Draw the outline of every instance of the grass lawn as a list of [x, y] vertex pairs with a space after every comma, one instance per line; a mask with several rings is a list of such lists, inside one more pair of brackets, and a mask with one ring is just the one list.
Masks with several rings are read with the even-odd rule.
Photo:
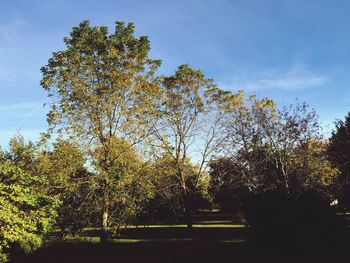
[[31, 255], [14, 257], [13, 262], [22, 263], [34, 262], [39, 263], [52, 263], [105, 262], [121, 262], [125, 263], [132, 262], [138, 263], [149, 262], [155, 263], [162, 262], [166, 263], [171, 262], [192, 262], [190, 263], [199, 262], [203, 263], [210, 262], [214, 263], [219, 262], [286, 262], [348, 262], [343, 260], [344, 257], [339, 255], [321, 256], [306, 256], [296, 255], [292, 256], [270, 255], [259, 254], [250, 249], [245, 242], [220, 242], [209, 240], [204, 240], [197, 239], [193, 240], [167, 240], [147, 242], [144, 241], [127, 243], [112, 243], [102, 248], [98, 243], [82, 242], [65, 242], [52, 244], [50, 247], [43, 248]]
[[192, 231], [188, 231], [185, 224], [162, 224], [129, 226], [121, 231], [120, 238], [112, 239], [108, 245], [102, 247], [99, 243], [99, 229], [86, 227], [79, 237], [68, 237], [64, 240], [54, 239], [50, 241], [43, 247], [31, 255], [16, 255], [11, 262], [28, 263], [32, 262], [41, 263], [72, 262], [76, 263], [81, 262], [85, 263], [92, 262], [122, 262], [153, 263], [162, 262], [166, 263], [171, 262], [199, 262], [203, 263], [208, 262], [297, 262], [349, 262], [343, 259], [345, 255], [348, 259], [347, 254], [317, 255], [301, 256], [303, 255], [284, 256], [277, 253], [266, 253], [253, 247], [247, 242], [248, 230], [244, 225], [230, 222], [226, 217], [216, 213], [208, 213], [193, 225]]
[[108, 245], [102, 247], [99, 243], [99, 237], [88, 235], [93, 233], [96, 234], [96, 230], [90, 228], [82, 236], [74, 238], [70, 237], [65, 240], [58, 240], [54, 241], [30, 255], [18, 255], [13, 258], [13, 262], [24, 263], [30, 262], [43, 263], [54, 263], [62, 262], [66, 263], [91, 262], [139, 262], [137, 263], [151, 262], [155, 263], [160, 262], [192, 262], [190, 263], [199, 262], [203, 263], [208, 262], [300, 262], [348, 262], [342, 260], [343, 255], [304, 256], [298, 255], [292, 256], [286, 256], [275, 254], [266, 254], [253, 250], [246, 241], [247, 233], [247, 229], [241, 225], [220, 225], [216, 226], [210, 225], [195, 225], [191, 233], [188, 232], [184, 225], [154, 225], [143, 227], [130, 227], [122, 231], [121, 238], [112, 240]]
[[[193, 224], [193, 228], [244, 228], [245, 226], [246, 225], [240, 224], [230, 224], [225, 221], [225, 223], [222, 223], [222, 221], [203, 221], [205, 222], [200, 222], [200, 224]], [[185, 228], [188, 226], [185, 224], [159, 224], [155, 225], [145, 225], [131, 226], [126, 227], [128, 228]]]

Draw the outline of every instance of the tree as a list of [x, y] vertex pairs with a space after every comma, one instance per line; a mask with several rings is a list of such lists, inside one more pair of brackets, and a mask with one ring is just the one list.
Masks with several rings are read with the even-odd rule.
[[[225, 114], [225, 120], [224, 124], [226, 136], [224, 149], [229, 157], [239, 161], [241, 165], [240, 174], [245, 185], [252, 191], [259, 191], [265, 189], [283, 189], [287, 195], [298, 195], [311, 181], [312, 173], [322, 174], [320, 170], [330, 165], [320, 152], [322, 139], [316, 113], [305, 104], [299, 104], [278, 110], [274, 102], [270, 99], [265, 98], [260, 100], [253, 96], [245, 98], [243, 92], [241, 91], [228, 97], [224, 106]], [[332, 174], [336, 172], [328, 171]]]
[[340, 206], [347, 209], [350, 205], [350, 200], [349, 196], [350, 188], [349, 189], [350, 183], [350, 111], [344, 120], [337, 120], [335, 123], [335, 129], [333, 130], [327, 146], [327, 156], [333, 167], [339, 170], [339, 176], [335, 184], [335, 188], [337, 188], [339, 203]]
[[46, 180], [45, 193], [49, 196], [54, 197], [60, 200], [60, 205], [57, 209], [57, 218], [56, 223], [60, 226], [63, 237], [68, 227], [70, 227], [71, 231], [75, 233], [91, 222], [91, 218], [95, 215], [93, 209], [94, 205], [91, 199], [92, 196], [90, 186], [92, 174], [88, 172], [84, 165], [84, 158], [82, 153], [77, 144], [59, 139], [54, 143], [52, 148], [37, 144], [37, 145], [30, 141], [26, 142], [22, 135], [19, 134], [10, 139], [9, 148], [5, 155], [8, 160], [31, 176], [39, 175]]
[[19, 133], [10, 139], [8, 152], [7, 150], [5, 153], [7, 159], [11, 160], [11, 162], [24, 171], [28, 174], [33, 175], [37, 174], [37, 158], [36, 158], [38, 151], [38, 147], [31, 141], [26, 142], [23, 136]]
[[91, 223], [93, 216], [95, 216], [92, 190], [91, 185], [93, 174], [84, 167], [85, 162], [84, 157], [82, 152], [77, 145], [71, 142], [58, 139], [53, 145], [52, 149], [43, 149], [37, 153], [37, 171], [48, 179], [48, 192], [53, 196], [57, 196], [61, 199], [61, 204], [58, 210], [58, 215], [57, 222], [61, 229], [62, 237], [66, 234], [67, 230], [69, 226], [71, 231], [74, 234]]
[[258, 125], [265, 124], [263, 118], [272, 120], [277, 119], [275, 105], [271, 99], [257, 100], [255, 96], [245, 97], [243, 91], [240, 91], [235, 94], [230, 93], [226, 93], [221, 104], [221, 108], [224, 113], [222, 125], [224, 132], [224, 142], [219, 149], [218, 154], [231, 160], [231, 162], [235, 163], [234, 167], [237, 171], [231, 176], [235, 176], [238, 180], [238, 184], [244, 185], [250, 191], [256, 191], [261, 187], [267, 185], [271, 172], [271, 161], [267, 156], [267, 151], [266, 138], [263, 139], [262, 130]]
[[[154, 74], [160, 64], [160, 60], [153, 60], [148, 57], [150, 46], [148, 39], [144, 36], [138, 38], [134, 37], [134, 25], [130, 23], [126, 25], [122, 22], [116, 22], [115, 32], [109, 35], [107, 27], [90, 27], [88, 21], [84, 21], [78, 27], [74, 27], [69, 37], [65, 37], [66, 50], [54, 52], [47, 65], [42, 68], [43, 77], [41, 83], [42, 87], [54, 98], [48, 118], [51, 129], [58, 127], [57, 132], [64, 132], [86, 146], [89, 151], [90, 158], [98, 163], [99, 189], [99, 200], [101, 200], [101, 242], [106, 242], [108, 238], [109, 217], [113, 195], [111, 191], [111, 178], [116, 176], [111, 164], [113, 138], [119, 138], [130, 142], [130, 148], [146, 140], [150, 134], [148, 127], [154, 122], [156, 110], [153, 105], [159, 91]], [[99, 157], [94, 156], [98, 147]]]
[[343, 122], [343, 120], [337, 120], [335, 123], [335, 130], [332, 131], [332, 134], [329, 140], [329, 143], [327, 147], [327, 154], [329, 159], [335, 167], [339, 169], [341, 173], [340, 180], [345, 184], [350, 183], [350, 111]]
[[[167, 152], [164, 152], [163, 155], [159, 156], [152, 165], [151, 173], [152, 173], [151, 179], [153, 185], [156, 190], [155, 195], [150, 201], [147, 208], [144, 212], [148, 214], [152, 219], [157, 216], [161, 217], [170, 216], [175, 217], [175, 221], [178, 222], [179, 218], [184, 212], [183, 191], [178, 181], [178, 172], [177, 163], [174, 159], [174, 157]], [[207, 193], [209, 182], [209, 178], [206, 174], [202, 175], [200, 186], [196, 189], [188, 190], [193, 192], [193, 196], [191, 202], [193, 203], [193, 207], [200, 208], [204, 205], [208, 205], [208, 193]], [[190, 162], [190, 158], [184, 162], [183, 172], [188, 176], [188, 181], [194, 182], [197, 175], [198, 167]]]
[[333, 184], [338, 180], [339, 174], [339, 170], [333, 166], [327, 157], [327, 153], [328, 141], [321, 139], [311, 139], [304, 141], [297, 147], [295, 157], [291, 161], [291, 168], [294, 174], [299, 175], [293, 177], [298, 180], [298, 185], [302, 185], [303, 189], [321, 189], [325, 190], [329, 192], [333, 192]]
[[164, 153], [163, 155], [157, 158], [153, 164], [151, 169], [152, 177], [151, 176], [152, 183], [157, 191], [156, 192], [154, 198], [150, 200], [150, 206], [148, 209], [150, 213], [151, 218], [153, 218], [155, 213], [160, 212], [160, 213], [165, 210], [170, 210], [174, 217], [177, 222], [178, 220], [179, 214], [182, 208], [181, 191], [176, 176], [177, 172], [176, 168], [176, 164], [173, 157], [167, 153]]
[[[135, 150], [131, 147], [130, 143], [119, 138], [111, 138], [110, 153], [108, 163], [110, 171], [109, 182], [109, 190], [110, 194], [109, 205], [110, 226], [114, 226], [114, 234], [119, 235], [120, 227], [124, 224], [129, 224], [134, 222], [136, 216], [143, 208], [149, 199], [153, 197], [154, 191], [153, 185], [150, 177], [153, 176], [148, 172], [149, 168], [149, 165], [141, 159]], [[100, 173], [99, 169], [104, 169], [105, 162], [104, 157], [104, 149], [101, 147], [97, 147], [95, 154], [96, 158], [95, 163], [92, 163], [97, 170], [97, 174]], [[94, 206], [97, 212], [101, 213], [103, 200], [99, 194], [100, 188], [94, 188], [95, 201]], [[101, 177], [94, 177], [94, 185], [100, 185]]]
[[[23, 160], [7, 158], [0, 159], [0, 261], [6, 261], [8, 258], [7, 251], [13, 250], [17, 247], [21, 248], [24, 252], [29, 252], [39, 247], [42, 243], [44, 234], [48, 233], [55, 221], [57, 214], [57, 208], [60, 203], [58, 198], [54, 196], [49, 196], [47, 192], [47, 181], [45, 177], [40, 174], [33, 173], [30, 169], [26, 172]], [[19, 157], [11, 153], [2, 154], [2, 156], [8, 156]], [[30, 147], [22, 147], [27, 150], [33, 145], [30, 143]]]
[[210, 168], [209, 172], [210, 178], [210, 186], [209, 191], [213, 198], [215, 203], [219, 206], [222, 211], [237, 211], [240, 207], [240, 203], [241, 191], [245, 186], [241, 177], [241, 173], [242, 165], [239, 161], [226, 157], [222, 157], [217, 159], [210, 161]]
[[[163, 150], [173, 159], [176, 170], [176, 178], [178, 186], [181, 190], [182, 202], [186, 215], [188, 229], [192, 227], [194, 207], [194, 200], [207, 178], [207, 165], [215, 150], [221, 142], [216, 139], [219, 131], [220, 112], [216, 104], [220, 91], [211, 79], [206, 79], [201, 70], [195, 70], [186, 65], [181, 65], [175, 73], [175, 74], [169, 77], [165, 77], [162, 82], [162, 89], [163, 93], [161, 109], [162, 114], [160, 122], [156, 130], [156, 135]], [[192, 159], [196, 165], [189, 169]]]
[[228, 177], [232, 180], [224, 179], [229, 183], [233, 182], [232, 187], [236, 185], [243, 185], [247, 191], [242, 191], [239, 196], [242, 210], [250, 231], [250, 240], [256, 247], [265, 250], [272, 248], [276, 251], [299, 251], [305, 251], [309, 248], [331, 247], [341, 241], [342, 226], [339, 222], [334, 210], [330, 208], [330, 201], [327, 191], [332, 182], [337, 175], [337, 170], [332, 167], [326, 157], [325, 152], [326, 144], [321, 135], [316, 113], [305, 104], [299, 104], [279, 109], [272, 100], [267, 98], [259, 99], [255, 96], [245, 97], [242, 91], [227, 97], [224, 104], [225, 118], [224, 124], [226, 136], [224, 149], [230, 162], [224, 166], [216, 166], [217, 171], [212, 175], [221, 174], [226, 175], [225, 169], [229, 169]]

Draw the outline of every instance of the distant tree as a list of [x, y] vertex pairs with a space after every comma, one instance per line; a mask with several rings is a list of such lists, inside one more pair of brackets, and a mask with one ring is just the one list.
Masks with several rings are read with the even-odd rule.
[[152, 167], [152, 175], [151, 179], [156, 191], [154, 198], [151, 201], [152, 206], [149, 209], [151, 213], [160, 212], [166, 210], [170, 210], [177, 222], [180, 213], [182, 209], [182, 199], [181, 190], [178, 183], [176, 175], [177, 174], [176, 163], [171, 155], [165, 153], [165, 154], [156, 159]]
[[332, 164], [339, 169], [341, 174], [339, 179], [345, 184], [348, 184], [350, 181], [350, 113], [348, 113], [344, 120], [340, 120], [336, 121], [335, 126], [335, 130], [333, 130], [327, 147], [327, 151], [328, 157]]
[[338, 179], [335, 184], [335, 188], [337, 189], [337, 195], [339, 202], [340, 207], [346, 208], [350, 208], [350, 113], [348, 113], [344, 120], [337, 120], [335, 123], [335, 129], [333, 130], [327, 146], [327, 156], [333, 167], [339, 170], [339, 175]]
[[209, 172], [210, 178], [210, 184], [209, 191], [213, 198], [215, 203], [219, 206], [222, 211], [236, 211], [240, 209], [240, 196], [242, 188], [245, 187], [242, 180], [241, 175], [242, 164], [232, 159], [226, 157], [222, 157], [217, 159], [210, 162], [210, 168]]
[[251, 191], [257, 191], [262, 187], [267, 186], [271, 176], [275, 169], [271, 169], [273, 165], [272, 155], [269, 157], [268, 147], [267, 143], [271, 142], [263, 133], [263, 127], [269, 123], [274, 123], [278, 118], [274, 102], [269, 99], [258, 100], [255, 96], [245, 97], [243, 91], [240, 91], [235, 94], [230, 93], [225, 95], [225, 99], [222, 104], [222, 108], [224, 112], [223, 126], [225, 139], [218, 155], [228, 158], [234, 162], [237, 169], [236, 176], [240, 178], [240, 182]]
[[[111, 138], [110, 153], [108, 161], [107, 160], [110, 171], [109, 182], [109, 191], [110, 195], [109, 202], [110, 225], [114, 227], [114, 233], [118, 235], [119, 233], [119, 229], [125, 224], [133, 223], [137, 214], [141, 211], [150, 198], [152, 198], [154, 194], [154, 188], [151, 179], [152, 174], [147, 171], [150, 169], [148, 164], [142, 160], [138, 154], [128, 142], [118, 138]], [[104, 149], [101, 147], [97, 147], [95, 153], [96, 159], [93, 165], [96, 169], [98, 175], [100, 173], [99, 169], [104, 169]], [[101, 197], [97, 193], [101, 190], [97, 187], [95, 190], [95, 208], [99, 215], [103, 207]], [[94, 185], [99, 186], [102, 179], [98, 176], [94, 178]]]
[[[42, 243], [44, 235], [48, 233], [55, 221], [57, 214], [57, 209], [60, 203], [56, 196], [50, 196], [47, 191], [48, 183], [45, 176], [32, 170], [32, 163], [28, 162], [32, 157], [32, 143], [19, 145], [15, 143], [16, 139], [11, 140], [13, 152], [2, 153], [2, 157], [0, 161], [0, 262], [8, 261], [8, 252], [19, 248], [25, 252], [30, 252], [39, 247]], [[19, 156], [21, 149], [23, 154]]]
[[5, 159], [9, 160], [17, 167], [21, 169], [32, 176], [36, 175], [38, 174], [37, 165], [38, 164], [37, 159], [37, 155], [39, 151], [38, 146], [31, 141], [26, 141], [22, 134], [18, 133], [10, 139], [9, 143], [8, 150], [4, 152]]
[[283, 189], [286, 194], [299, 195], [304, 188], [308, 188], [313, 178], [325, 178], [325, 172], [330, 177], [334, 177], [336, 173], [330, 166], [324, 154], [321, 134], [316, 113], [305, 104], [299, 104], [278, 110], [274, 102], [270, 99], [265, 98], [260, 100], [253, 96], [246, 98], [241, 90], [226, 100], [225, 111], [225, 122], [226, 138], [223, 150], [232, 158], [240, 163], [240, 174], [242, 181], [250, 190], [255, 191], [270, 189]]
[[305, 189], [322, 189], [332, 190], [334, 183], [338, 180], [339, 174], [339, 170], [333, 167], [329, 160], [327, 158], [327, 153], [328, 141], [321, 139], [308, 139], [301, 142], [295, 150], [295, 157], [291, 161], [291, 173], [295, 173], [294, 180], [298, 181], [294, 183], [300, 186]]
[[[177, 176], [178, 172], [176, 162], [172, 156], [165, 151], [163, 155], [158, 157], [152, 165], [151, 173], [152, 173], [151, 179], [155, 190], [155, 196], [151, 199], [145, 212], [152, 218], [159, 217], [159, 218], [166, 217], [175, 217], [175, 221], [178, 221], [180, 217], [184, 214], [183, 193], [180, 185], [179, 185]], [[203, 175], [201, 185], [197, 188], [193, 194], [193, 200], [192, 200], [194, 207], [201, 208], [206, 205], [208, 205], [208, 192], [209, 178], [207, 175]], [[188, 180], [194, 181], [196, 177], [196, 171], [199, 168], [193, 165], [188, 158], [184, 164], [184, 172], [188, 176]]]
[[[218, 95], [220, 92], [212, 80], [206, 79], [201, 71], [192, 69], [187, 65], [182, 65], [177, 70], [174, 75], [164, 78], [162, 82], [163, 98], [162, 96], [161, 113], [162, 113], [160, 123], [156, 130], [156, 136], [160, 143], [161, 148], [171, 157], [176, 168], [176, 181], [181, 191], [182, 201], [186, 216], [188, 229], [192, 227], [194, 207], [194, 200], [196, 195], [206, 180], [208, 162], [216, 149], [220, 143], [216, 138], [219, 132], [219, 121], [221, 116], [216, 104]], [[186, 170], [189, 160], [197, 164], [192, 171]]]
[[[158, 95], [159, 89], [154, 74], [160, 64], [160, 60], [153, 60], [148, 57], [150, 46], [148, 39], [144, 36], [137, 39], [134, 35], [134, 25], [130, 23], [126, 25], [122, 22], [117, 22], [114, 33], [109, 35], [107, 27], [90, 27], [88, 21], [84, 21], [78, 27], [74, 27], [69, 37], [65, 37], [66, 50], [54, 52], [47, 65], [42, 68], [43, 77], [41, 83], [42, 87], [54, 98], [48, 118], [51, 129], [56, 128], [56, 132], [61, 132], [73, 138], [87, 149], [91, 160], [98, 164], [97, 170], [99, 179], [95, 187], [99, 189], [97, 198], [100, 202], [101, 242], [106, 242], [108, 238], [108, 228], [110, 224], [110, 216], [114, 211], [113, 190], [116, 186], [115, 181], [118, 176], [118, 170], [112, 166], [121, 160], [114, 160], [113, 150], [114, 138], [118, 138], [130, 142], [128, 146], [133, 147], [149, 138], [151, 132], [149, 128], [156, 119], [156, 111], [154, 102]], [[122, 154], [117, 158], [124, 158]], [[117, 186], [124, 187], [123, 183]]]
[[84, 227], [92, 223], [91, 219], [95, 216], [92, 189], [92, 180], [93, 174], [84, 167], [85, 162], [83, 154], [77, 145], [71, 142], [60, 139], [53, 144], [52, 149], [42, 149], [37, 155], [37, 168], [38, 172], [46, 177], [49, 183], [48, 188], [50, 195], [58, 196], [61, 200], [61, 204], [58, 210], [57, 224], [60, 226], [62, 235], [65, 235], [69, 228], [74, 235]]
[[[232, 191], [231, 198], [235, 198], [234, 193], [238, 193], [239, 201], [250, 231], [250, 241], [257, 246], [265, 250], [271, 247], [277, 250], [284, 251], [293, 251], [293, 248], [303, 250], [312, 244], [317, 250], [322, 246], [331, 246], [342, 239], [341, 235], [342, 225], [338, 220], [334, 210], [329, 207], [330, 199], [327, 191], [337, 177], [337, 170], [332, 167], [326, 156], [326, 142], [321, 136], [316, 113], [305, 104], [297, 104], [293, 106], [283, 108], [279, 110], [273, 101], [267, 98], [259, 99], [255, 96], [245, 97], [242, 91], [235, 94], [227, 94], [222, 105], [225, 114], [223, 124], [226, 136], [221, 152], [225, 158], [217, 159], [215, 164], [212, 160], [211, 179], [215, 186], [219, 187], [226, 184], [226, 189], [233, 189], [238, 186], [237, 191]], [[299, 236], [305, 242], [298, 242]], [[324, 230], [333, 223], [332, 228]]]

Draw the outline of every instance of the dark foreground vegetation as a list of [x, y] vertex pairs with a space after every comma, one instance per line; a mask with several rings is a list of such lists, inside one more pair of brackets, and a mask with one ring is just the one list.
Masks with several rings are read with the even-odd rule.
[[[284, 239], [278, 240], [288, 247], [281, 249], [282, 244], [278, 247], [257, 246], [247, 241], [248, 229], [240, 227], [207, 227], [203, 224], [200, 228], [195, 226], [190, 234], [185, 227], [166, 227], [134, 228], [123, 232], [123, 238], [112, 240], [106, 245], [101, 245], [98, 238], [80, 238], [57, 241], [51, 243], [30, 255], [14, 255], [13, 262], [99, 262], [103, 261], [114, 262], [225, 262], [319, 262], [342, 261], [348, 257], [348, 240], [344, 240], [341, 246], [324, 248], [320, 250], [312, 250], [313, 244], [308, 244], [309, 250], [301, 251], [293, 247], [292, 243]], [[272, 229], [269, 233], [275, 236]], [[271, 240], [268, 236], [265, 241]]]
[[99, 244], [81, 243], [76, 244], [67, 242], [39, 250], [32, 255], [25, 257], [18, 257], [13, 262], [52, 262], [56, 263], [63, 262], [99, 262], [103, 261], [114, 262], [292, 262], [346, 262], [348, 255], [343, 251], [332, 254], [322, 252], [315, 254], [309, 254], [305, 255], [294, 253], [291, 255], [282, 255], [278, 253], [268, 254], [252, 249], [245, 243], [240, 243], [220, 242], [208, 240], [168, 241], [163, 241], [142, 242], [127, 244], [109, 244], [103, 247]]
[[50, 111], [47, 117], [49, 128], [37, 143], [28, 142], [20, 135], [14, 136], [7, 149], [0, 149], [0, 261], [29, 262], [124, 262], [213, 262], [219, 261], [262, 262], [328, 261], [346, 256], [348, 245], [346, 214], [350, 207], [350, 113], [344, 121], [338, 120], [330, 139], [323, 137], [316, 112], [303, 102], [287, 107], [278, 107], [272, 99], [245, 95], [243, 91], [234, 92], [222, 90], [199, 70], [192, 69], [189, 65], [180, 65], [172, 76], [160, 76], [156, 73], [162, 61], [149, 58], [150, 44], [146, 36], [134, 36], [134, 25], [117, 22], [114, 32], [110, 34], [107, 27], [91, 27], [88, 21], [83, 21], [64, 39], [65, 49], [54, 53], [42, 70], [41, 86], [49, 93]]
[[[302, 222], [295, 221], [295, 209], [286, 213], [286, 208], [276, 219], [276, 208], [272, 211], [266, 208], [273, 216], [265, 213], [265, 218], [260, 222], [264, 224], [263, 230], [258, 234], [253, 230], [241, 224], [235, 224], [227, 218], [227, 214], [216, 212], [199, 213], [198, 220], [190, 232], [184, 224], [167, 224], [131, 226], [122, 230], [117, 238], [111, 238], [108, 244], [100, 244], [98, 229], [88, 228], [76, 236], [69, 236], [64, 239], [60, 239], [53, 234], [45, 246], [30, 255], [26, 255], [22, 253], [13, 253], [12, 262], [19, 262], [99, 262], [103, 261], [114, 262], [246, 262], [319, 262], [342, 261], [348, 259], [349, 253], [350, 230], [344, 228], [336, 229], [340, 222], [345, 223], [347, 218], [344, 214], [331, 219], [339, 222], [328, 222], [329, 218], [323, 218], [319, 219], [310, 217], [310, 213], [303, 215]], [[311, 216], [319, 217], [319, 213]], [[285, 220], [280, 224], [278, 220]], [[307, 221], [313, 219], [313, 223]], [[299, 231], [295, 227], [300, 227]]]

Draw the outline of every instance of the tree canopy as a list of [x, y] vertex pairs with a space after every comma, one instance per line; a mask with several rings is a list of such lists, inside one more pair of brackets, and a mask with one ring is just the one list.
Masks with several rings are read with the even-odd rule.
[[97, 188], [101, 199], [101, 240], [105, 242], [108, 238], [109, 215], [115, 194], [111, 194], [112, 189], [115, 189], [115, 178], [121, 178], [115, 165], [123, 159], [124, 151], [115, 156], [114, 148], [116, 139], [127, 140], [130, 148], [147, 139], [151, 132], [149, 128], [156, 118], [155, 100], [159, 91], [154, 73], [160, 64], [160, 60], [153, 60], [148, 57], [150, 45], [146, 36], [134, 37], [134, 25], [130, 23], [116, 22], [115, 32], [109, 35], [107, 27], [90, 27], [89, 21], [83, 21], [78, 27], [74, 27], [69, 37], [65, 37], [66, 50], [54, 52], [47, 65], [42, 68], [43, 77], [41, 83], [42, 87], [54, 98], [48, 118], [49, 124], [59, 132], [64, 132], [80, 143], [86, 145], [92, 162], [96, 164], [95, 170], [99, 176]]

